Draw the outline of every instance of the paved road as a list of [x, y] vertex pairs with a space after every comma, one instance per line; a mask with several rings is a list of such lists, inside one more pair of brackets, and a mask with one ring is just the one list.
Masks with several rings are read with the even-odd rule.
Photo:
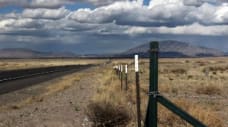
[[82, 70], [89, 68], [90, 67], [94, 65], [76, 65], [72, 66], [66, 66], [50, 67], [31, 69], [18, 70], [10, 71], [6, 71], [0, 72], [0, 95], [14, 91], [21, 89], [38, 84], [55, 78], [68, 74]]

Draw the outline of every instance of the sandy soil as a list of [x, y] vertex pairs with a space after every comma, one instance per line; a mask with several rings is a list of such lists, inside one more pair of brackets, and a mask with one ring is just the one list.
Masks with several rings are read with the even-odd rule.
[[[11, 110], [1, 111], [0, 114], [0, 127], [90, 127], [89, 123], [85, 114], [85, 108], [90, 101], [92, 96], [96, 90], [95, 86], [99, 85], [99, 80], [98, 80], [101, 76], [101, 74], [95, 74], [96, 67], [94, 67], [82, 72], [88, 76], [83, 76], [79, 81], [75, 81], [71, 87], [66, 89], [62, 91], [49, 96], [44, 99], [37, 101], [25, 106], [19, 108], [13, 106]], [[23, 90], [8, 94], [1, 97], [7, 100], [7, 97], [11, 99], [14, 95], [14, 100], [18, 100], [16, 98], [21, 99], [26, 96], [24, 95], [26, 90]], [[39, 88], [43, 86], [43, 84], [39, 86], [35, 86], [35, 88], [27, 88], [27, 93], [31, 94], [31, 91], [39, 91]], [[57, 79], [49, 82], [52, 84], [61, 79]], [[13, 103], [12, 101], [8, 103]]]

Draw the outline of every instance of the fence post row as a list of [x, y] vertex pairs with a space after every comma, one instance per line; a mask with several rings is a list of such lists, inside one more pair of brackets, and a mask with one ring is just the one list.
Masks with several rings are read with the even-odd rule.
[[141, 127], [141, 110], [140, 103], [141, 105], [140, 95], [140, 91], [139, 76], [139, 68], [138, 55], [135, 55], [135, 67], [136, 81], [136, 94], [137, 108], [136, 106], [137, 110], [137, 121], [138, 127]]
[[126, 64], [125, 66], [121, 65], [119, 65], [113, 66], [113, 68], [115, 71], [116, 75], [118, 75], [118, 76], [121, 81], [121, 91], [123, 88], [123, 80], [125, 80], [125, 89], [127, 92], [128, 88], [128, 65]]
[[178, 107], [170, 101], [158, 93], [158, 56], [159, 46], [158, 42], [152, 42], [150, 48], [150, 80], [149, 95], [149, 99], [146, 117], [145, 123], [145, 127], [157, 127], [158, 118], [157, 117], [157, 102], [158, 102], [170, 110], [174, 113], [181, 117], [181, 118], [185, 120], [195, 127], [206, 127], [206, 125], [205, 125], [193, 117], [183, 110]]

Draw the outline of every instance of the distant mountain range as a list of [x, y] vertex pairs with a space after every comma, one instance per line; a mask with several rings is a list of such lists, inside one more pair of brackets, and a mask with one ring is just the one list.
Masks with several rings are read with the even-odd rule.
[[75, 57], [77, 56], [73, 53], [69, 52], [45, 52], [37, 51], [29, 49], [21, 48], [8, 48], [6, 49], [0, 49], [0, 58], [53, 58], [60, 57], [58, 58], [63, 57]]
[[[92, 54], [80, 56], [70, 52], [45, 52], [37, 51], [29, 49], [21, 48], [16, 48], [0, 49], [0, 58], [73, 58], [77, 57], [88, 58], [113, 58], [111, 57], [117, 58], [121, 58], [132, 57], [136, 54], [139, 54], [141, 58], [142, 57], [149, 57], [149, 49], [150, 45], [151, 44], [147, 43], [146, 44], [140, 45], [134, 48], [128, 50], [124, 52], [117, 54], [101, 54], [103, 55]], [[202, 47], [183, 42], [170, 40], [166, 40], [168, 41], [160, 41], [159, 43], [160, 47], [160, 51], [159, 53], [160, 57], [172, 58], [187, 57], [211, 57], [224, 56], [228, 56], [228, 53], [225, 53], [219, 50], [210, 48]]]
[[[203, 47], [192, 45], [188, 43], [178, 41], [168, 40], [167, 41], [163, 41], [159, 42], [160, 48], [160, 54], [159, 52], [160, 57], [166, 57], [170, 58], [181, 57], [206, 57], [221, 56], [225, 56], [225, 53], [219, 50], [210, 48]], [[149, 49], [150, 45], [151, 44], [148, 43], [144, 44], [128, 50], [129, 51], [124, 52], [121, 54], [119, 54], [120, 56], [131, 57], [135, 54], [139, 54], [142, 57], [149, 57]]]

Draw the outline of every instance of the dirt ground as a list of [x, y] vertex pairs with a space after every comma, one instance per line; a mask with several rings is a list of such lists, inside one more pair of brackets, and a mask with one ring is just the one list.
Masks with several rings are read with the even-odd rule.
[[[94, 67], [82, 72], [78, 72], [69, 76], [73, 76], [77, 77], [77, 75], [82, 75], [77, 81], [76, 79], [72, 80], [70, 88], [66, 88], [61, 91], [55, 91], [56, 93], [49, 94], [45, 93], [42, 93], [44, 87], [56, 88], [57, 87], [49, 86], [61, 81], [65, 78], [59, 78], [36, 86], [31, 88], [29, 88], [12, 93], [3, 95], [0, 98], [1, 100], [5, 100], [5, 102], [0, 102], [5, 104], [1, 104], [0, 117], [0, 127], [88, 127], [90, 126], [85, 114], [85, 106], [89, 103], [94, 92], [96, 91], [95, 86], [99, 85], [99, 81], [98, 79], [102, 77], [102, 74], [95, 74], [99, 69], [96, 68], [98, 67]], [[33, 95], [33, 99], [28, 99], [31, 94]], [[43, 96], [43, 94], [47, 94], [49, 96]], [[84, 73], [88, 76], [83, 76]]]

